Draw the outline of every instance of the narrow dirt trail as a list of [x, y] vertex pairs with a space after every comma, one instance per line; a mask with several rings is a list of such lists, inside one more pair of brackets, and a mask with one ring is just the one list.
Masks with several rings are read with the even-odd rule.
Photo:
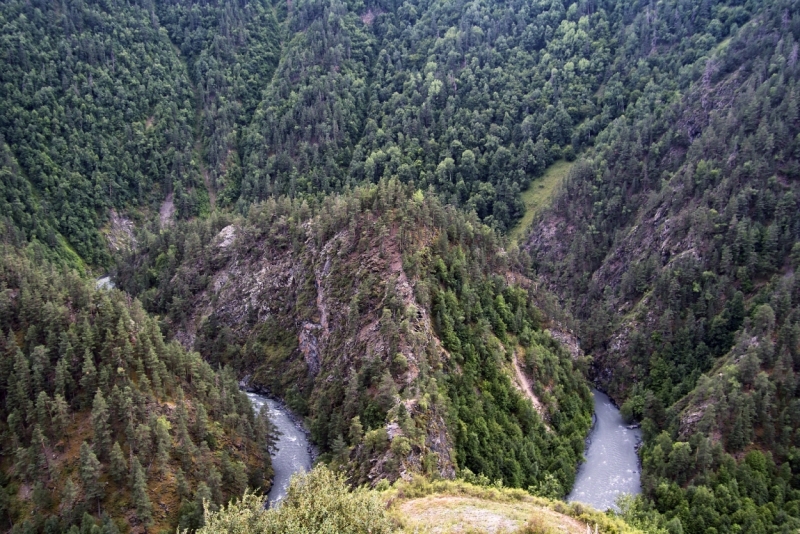
[[535, 394], [532, 389], [530, 381], [522, 369], [518, 357], [518, 352], [514, 350], [513, 362], [516, 378], [516, 384], [520, 390], [530, 399], [535, 409], [541, 417], [548, 431], [552, 431], [552, 429], [547, 422], [545, 407]]

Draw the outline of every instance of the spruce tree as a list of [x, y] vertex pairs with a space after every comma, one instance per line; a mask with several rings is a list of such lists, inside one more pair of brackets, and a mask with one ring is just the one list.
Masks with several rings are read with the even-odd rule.
[[61, 500], [60, 507], [63, 513], [73, 509], [78, 496], [78, 489], [74, 483], [72, 477], [69, 477], [64, 485], [63, 489], [61, 491]]
[[188, 498], [190, 494], [189, 484], [182, 469], [178, 468], [176, 475], [177, 492], [179, 496], [182, 500]]
[[123, 482], [128, 471], [128, 467], [126, 459], [119, 442], [115, 441], [110, 454], [110, 471], [112, 477], [117, 484], [121, 484]]
[[81, 377], [80, 384], [82, 393], [81, 395], [84, 400], [81, 405], [88, 405], [91, 393], [96, 390], [97, 380], [97, 373], [93, 356], [89, 349], [87, 348], [84, 354], [83, 364], [81, 370]]
[[99, 388], [94, 397], [91, 416], [94, 433], [94, 448], [97, 455], [102, 458], [107, 458], [111, 445], [111, 429], [109, 423], [109, 409], [101, 390]]
[[95, 454], [85, 441], [81, 443], [80, 454], [80, 475], [83, 486], [85, 499], [88, 501], [97, 500], [98, 514], [100, 511], [100, 499], [102, 499], [104, 492], [99, 480], [101, 475], [101, 465]]
[[207, 434], [208, 422], [208, 418], [207, 413], [205, 408], [202, 404], [198, 404], [195, 425], [195, 433], [198, 440], [201, 441], [205, 440]]
[[145, 472], [140, 463], [138, 457], [134, 457], [132, 465], [132, 497], [137, 516], [141, 523], [148, 527], [153, 524], [152, 513], [152, 505], [147, 492], [147, 484]]
[[64, 438], [69, 422], [69, 406], [63, 396], [59, 394], [56, 394], [50, 406], [51, 418], [53, 433], [60, 438]]
[[171, 427], [165, 416], [160, 416], [155, 422], [156, 452], [156, 458], [158, 463], [159, 469], [163, 474], [166, 470], [169, 459], [169, 454], [172, 444], [171, 435], [170, 437], [169, 431]]
[[213, 501], [216, 503], [222, 503], [223, 499], [222, 490], [222, 477], [220, 473], [213, 464], [209, 467], [208, 481], [208, 485], [212, 495]]
[[55, 370], [55, 394], [64, 397], [67, 395], [67, 389], [68, 373], [69, 373], [67, 361], [64, 357], [57, 362]]

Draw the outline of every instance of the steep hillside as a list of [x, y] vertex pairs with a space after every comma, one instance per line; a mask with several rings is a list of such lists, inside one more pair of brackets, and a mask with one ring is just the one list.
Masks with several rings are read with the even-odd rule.
[[[800, 369], [800, 218], [798, 89], [800, 24], [796, 2], [775, 2], [683, 74], [674, 90], [651, 83], [642, 98], [598, 137], [594, 152], [577, 164], [551, 210], [538, 219], [527, 242], [539, 275], [572, 309], [578, 321], [582, 347], [594, 356], [593, 376], [623, 404], [626, 416], [642, 420], [646, 444], [643, 452], [645, 489], [660, 511], [679, 520], [686, 532], [707, 532], [711, 529], [780, 532], [800, 526], [798, 383], [795, 376]], [[656, 78], [657, 56], [650, 66]]]
[[[418, 471], [452, 477], [457, 469], [469, 469], [517, 487], [539, 486], [548, 472], [557, 483], [553, 491], [563, 495], [570, 486], [590, 422], [591, 398], [579, 370], [582, 365], [542, 330], [544, 320], [534, 306], [524, 278], [515, 274], [514, 260], [499, 247], [498, 237], [487, 227], [417, 190], [386, 181], [331, 198], [312, 209], [307, 203], [283, 199], [254, 206], [246, 219], [213, 218], [206, 222], [182, 225], [167, 233], [141, 235], [141, 248], [122, 261], [118, 279], [129, 292], [141, 294], [147, 307], [165, 316], [174, 337], [212, 361], [228, 362], [250, 376], [250, 382], [286, 398], [290, 406], [308, 418], [313, 438], [334, 463], [346, 465], [354, 482], [370, 482]], [[514, 354], [524, 358], [550, 429], [512, 382]]]
[[[0, 9], [0, 98], [0, 145], [7, 144], [15, 179], [0, 188], [2, 203], [26, 198], [5, 216], [21, 231], [68, 256], [72, 247], [89, 265], [108, 265], [108, 253], [100, 230], [117, 212], [137, 221], [153, 216], [163, 202], [165, 220], [197, 216], [217, 207], [237, 206], [242, 214], [252, 202], [282, 195], [317, 198], [356, 184], [392, 178], [434, 189], [447, 202], [476, 212], [482, 221], [498, 230], [510, 229], [525, 211], [520, 193], [553, 162], [591, 145], [600, 131], [648, 92], [646, 71], [653, 71], [657, 85], [671, 88], [675, 78], [759, 10], [757, 4], [717, 0], [698, 3], [671, 1], [657, 8], [645, 1], [467, 3], [312, 0], [298, 2], [161, 0], [120, 4], [85, 0], [63, 5], [37, 0], [4, 2]], [[675, 52], [667, 58], [656, 53], [666, 47]]]
[[187, 72], [195, 87], [197, 112], [195, 132], [200, 150], [195, 154], [210, 196], [211, 208], [228, 205], [239, 197], [242, 177], [242, 165], [239, 147], [242, 130], [250, 122], [253, 112], [262, 98], [262, 91], [269, 86], [281, 55], [281, 38], [284, 32], [279, 21], [286, 6], [285, 2], [275, 6], [265, 0], [242, 2], [228, 0], [210, 1], [161, 0], [155, 3], [155, 13], [186, 64]]
[[[784, 532], [800, 526], [800, 216], [799, 2], [795, 0], [609, 0], [407, 1], [383, 0], [10, 0], [0, 3], [0, 244], [3, 248], [0, 305], [3, 349], [0, 513], [16, 524], [55, 531], [83, 521], [68, 510], [122, 518], [137, 501], [136, 529], [147, 516], [146, 498], [166, 496], [158, 527], [197, 526], [201, 498], [210, 491], [217, 502], [261, 482], [267, 421], [251, 415], [233, 377], [282, 397], [307, 421], [324, 459], [355, 483], [381, 484], [414, 474], [480, 476], [556, 498], [567, 493], [591, 422], [587, 372], [620, 402], [627, 418], [643, 422], [644, 498], [631, 506], [671, 532]], [[82, 278], [98, 268], [112, 269], [125, 292], [97, 292]]]
[[159, 28], [150, 9], [136, 3], [125, 2], [114, 6], [102, 2], [78, 1], [62, 5], [45, 2], [10, 1], [0, 4], [0, 145], [8, 144], [15, 159], [15, 181], [0, 184], [0, 197], [10, 203], [32, 189], [35, 193], [16, 209], [1, 215], [20, 229], [54, 249], [61, 248], [56, 234], [60, 233], [87, 263], [104, 264], [109, 258], [106, 242], [98, 230], [108, 219], [110, 210], [162, 201], [168, 193], [174, 192], [177, 211], [182, 216], [197, 214], [202, 194], [194, 189], [202, 181], [192, 154], [194, 143], [192, 132], [193, 109], [191, 83], [165, 32]]
[[0, 523], [14, 532], [102, 532], [128, 532], [200, 526], [203, 499], [209, 499], [212, 508], [249, 488], [268, 488], [272, 474], [268, 450], [271, 426], [265, 414], [255, 416], [248, 400], [230, 371], [216, 372], [195, 353], [187, 352], [175, 342], [165, 343], [156, 322], [148, 316], [139, 303], [119, 291], [97, 290], [75, 272], [53, 268], [5, 246], [0, 249], [0, 404]]

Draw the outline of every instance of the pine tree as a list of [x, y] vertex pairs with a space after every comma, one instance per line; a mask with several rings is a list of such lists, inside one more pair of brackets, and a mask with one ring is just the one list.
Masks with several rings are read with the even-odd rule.
[[63, 398], [66, 398], [67, 392], [68, 374], [69, 372], [66, 358], [62, 358], [57, 362], [55, 370], [55, 394], [59, 395]]
[[35, 405], [36, 407], [37, 421], [41, 428], [46, 430], [50, 428], [51, 424], [49, 411], [50, 403], [50, 399], [45, 391], [41, 390], [37, 396]]
[[121, 484], [124, 480], [128, 472], [128, 465], [126, 459], [119, 442], [115, 441], [110, 454], [110, 471], [112, 477], [117, 484]]
[[76, 502], [78, 495], [78, 489], [74, 483], [72, 477], [68, 477], [61, 492], [61, 502], [60, 507], [63, 513], [64, 512], [72, 510]]
[[31, 362], [32, 380], [34, 391], [44, 391], [46, 387], [45, 378], [48, 373], [50, 364], [46, 347], [39, 345], [34, 348], [30, 358]]
[[342, 434], [338, 434], [334, 440], [331, 446], [331, 450], [336, 460], [342, 462], [346, 462], [347, 458], [347, 454], [349, 450], [346, 443], [343, 438]]
[[199, 510], [203, 510], [205, 504], [211, 510], [215, 510], [216, 508], [211, 490], [208, 485], [204, 482], [200, 482], [197, 489], [195, 493], [195, 502], [198, 506]]
[[188, 430], [188, 417], [184, 395], [182, 389], [178, 387], [178, 395], [176, 403], [177, 427], [177, 447], [183, 466], [188, 469], [191, 463], [191, 456], [196, 453], [196, 447], [192, 440]]
[[29, 457], [37, 476], [41, 476], [43, 473], [47, 473], [49, 478], [49, 462], [47, 456], [47, 448], [48, 444], [40, 425], [36, 424], [34, 427], [31, 438], [31, 445], [29, 449]]
[[99, 388], [94, 397], [91, 416], [94, 433], [94, 448], [97, 455], [102, 458], [107, 458], [111, 445], [111, 429], [109, 423], [109, 409], [101, 390]]
[[119, 529], [113, 519], [109, 517], [106, 517], [102, 527], [101, 534], [120, 534]]
[[82, 396], [85, 400], [82, 404], [87, 406], [92, 392], [96, 390], [97, 382], [97, 373], [93, 356], [88, 348], [85, 350], [83, 364], [81, 370], [81, 379], [80, 381]]
[[182, 469], [178, 468], [176, 475], [177, 492], [179, 496], [182, 500], [188, 498], [190, 494], [189, 484]]
[[102, 499], [104, 492], [99, 480], [101, 475], [101, 465], [95, 454], [85, 441], [81, 443], [80, 454], [80, 465], [79, 469], [84, 491], [84, 495], [87, 501], [97, 500], [98, 512], [100, 514], [100, 499]]
[[32, 493], [32, 499], [39, 513], [43, 513], [51, 507], [52, 503], [52, 498], [47, 488], [43, 485], [41, 481], [37, 481], [34, 485]]
[[14, 373], [8, 376], [8, 392], [14, 391], [16, 395], [14, 399], [15, 403], [9, 407], [9, 411], [16, 408], [27, 410], [31, 395], [31, 379], [29, 363], [25, 357], [21, 350], [17, 349], [15, 358], [14, 369]]
[[195, 430], [196, 436], [199, 441], [205, 440], [207, 433], [208, 421], [208, 417], [205, 408], [202, 404], [198, 404], [195, 425]]
[[152, 505], [147, 492], [147, 483], [145, 473], [139, 461], [138, 457], [134, 457], [132, 465], [132, 498], [138, 519], [147, 527], [153, 524], [152, 513]]
[[156, 419], [155, 424], [156, 450], [156, 458], [158, 463], [159, 469], [163, 474], [166, 470], [169, 459], [169, 454], [172, 444], [172, 440], [169, 432], [171, 425], [164, 416], [161, 416]]
[[136, 428], [135, 435], [136, 453], [146, 461], [149, 459], [152, 452], [152, 435], [150, 426], [143, 423], [140, 423]]
[[213, 464], [209, 467], [208, 484], [214, 503], [223, 503], [222, 488], [222, 477], [220, 473]]
[[63, 396], [59, 394], [56, 394], [50, 406], [51, 418], [54, 436], [64, 437], [69, 423], [69, 406]]
[[361, 440], [363, 436], [363, 427], [359, 416], [355, 416], [351, 421], [349, 436], [351, 445], [357, 445]]
[[152, 349], [147, 352], [145, 362], [151, 378], [151, 382], [156, 394], [162, 396], [164, 395], [161, 376], [159, 370], [159, 361], [155, 351]]

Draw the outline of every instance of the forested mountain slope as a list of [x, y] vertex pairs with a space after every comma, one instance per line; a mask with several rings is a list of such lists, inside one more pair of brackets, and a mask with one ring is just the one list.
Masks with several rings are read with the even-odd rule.
[[[227, 363], [251, 375], [250, 382], [286, 399], [291, 407], [309, 418], [312, 437], [332, 462], [346, 466], [352, 481], [363, 484], [418, 471], [452, 478], [456, 469], [468, 469], [516, 487], [545, 487], [554, 495], [563, 495], [571, 485], [590, 422], [591, 398], [577, 361], [542, 329], [545, 323], [528, 290], [530, 282], [518, 275], [515, 260], [500, 249], [498, 235], [477, 220], [395, 181], [381, 181], [378, 185], [358, 188], [352, 194], [330, 197], [312, 210], [305, 201], [269, 201], [254, 206], [246, 219], [222, 217], [179, 225], [167, 232], [140, 234], [140, 248], [120, 261], [119, 283], [129, 292], [141, 295], [150, 311], [164, 314], [172, 335], [213, 362]], [[523, 360], [544, 406], [545, 422], [512, 383], [512, 358]]]
[[[800, 122], [798, 118], [800, 20], [795, 2], [773, 2], [672, 86], [650, 83], [642, 97], [598, 136], [594, 150], [575, 166], [553, 208], [535, 223], [527, 243], [539, 275], [572, 307], [578, 321], [582, 347], [594, 356], [594, 377], [620, 401], [627, 416], [642, 421], [646, 444], [643, 454], [645, 492], [668, 517], [676, 516], [688, 532], [730, 531], [777, 532], [797, 529], [800, 519], [800, 427], [797, 373], [800, 369], [800, 198]], [[660, 58], [649, 60], [653, 71]]]
[[247, 487], [268, 489], [272, 473], [268, 449], [272, 429], [265, 414], [256, 416], [231, 370], [216, 372], [195, 353], [187, 352], [176, 342], [165, 342], [155, 321], [138, 304], [120, 291], [97, 290], [75, 272], [42, 265], [38, 260], [3, 246], [0, 252], [0, 461], [0, 520], [3, 529], [18, 532], [140, 532], [151, 529], [201, 526], [204, 498], [213, 506], [240, 495]]
[[[575, 317], [582, 347], [594, 360], [589, 374], [642, 423], [645, 496], [638, 511], [673, 532], [783, 532], [797, 530], [800, 516], [800, 205], [797, 0], [8, 0], [0, 3], [0, 296], [5, 373], [0, 381], [3, 403], [1, 512], [21, 529], [65, 529], [82, 519], [68, 515], [64, 503], [83, 498], [85, 511], [118, 519], [129, 513], [122, 501], [166, 488], [170, 509], [157, 524], [196, 526], [201, 478], [218, 502], [243, 488], [243, 472], [258, 486], [262, 434], [233, 383], [246, 375], [306, 416], [325, 459], [362, 484], [416, 472], [448, 476], [469, 471], [560, 497], [571, 485], [592, 408], [584, 377], [590, 360], [571, 356], [543, 328], [561, 326], [538, 311], [546, 300], [540, 280]], [[558, 159], [577, 160], [552, 208], [541, 212], [520, 247], [506, 247], [503, 236], [524, 211], [520, 193]], [[125, 386], [153, 416], [115, 417], [107, 434], [94, 402], [112, 411], [126, 402]], [[77, 277], [109, 267], [128, 294], [97, 292]], [[520, 361], [543, 408], [541, 416], [515, 387], [512, 369]], [[127, 480], [111, 477], [112, 454], [105, 445], [108, 435], [127, 454]], [[79, 477], [80, 465], [100, 465], [101, 481], [124, 497], [94, 495], [91, 476]], [[204, 406], [210, 421], [205, 434], [176, 406]], [[72, 414], [59, 447], [54, 410], [65, 405]], [[231, 366], [214, 374], [206, 362]]]
[[[484, 222], [503, 231], [522, 215], [520, 192], [553, 161], [591, 145], [595, 135], [645, 93], [648, 68], [656, 83], [665, 85], [752, 16], [758, 5], [736, 1], [674, 2], [657, 6], [644, 2], [538, 0], [534, 2], [343, 2], [339, 0], [179, 2], [168, 0], [111, 3], [83, 0], [62, 6], [37, 0], [4, 2], [0, 11], [2, 68], [0, 131], [15, 169], [15, 182], [3, 183], [2, 201], [16, 207], [5, 215], [28, 236], [55, 246], [68, 244], [92, 265], [107, 265], [109, 257], [98, 229], [108, 221], [110, 209], [123, 210], [133, 219], [147, 218], [169, 197], [179, 219], [206, 213], [212, 202], [246, 211], [251, 202], [279, 195], [318, 197], [347, 186], [391, 177], [433, 187], [447, 202], [475, 211]], [[663, 47], [672, 53], [653, 70], [647, 63]]]
[[0, 4], [0, 141], [11, 148], [8, 158], [15, 157], [15, 182], [3, 181], [1, 196], [9, 205], [19, 201], [29, 206], [1, 214], [21, 230], [54, 248], [58, 248], [57, 232], [64, 236], [83, 259], [95, 265], [109, 261], [106, 242], [97, 230], [108, 217], [108, 211], [161, 200], [170, 192], [176, 192], [178, 211], [185, 215], [197, 214], [199, 201], [193, 189], [200, 182], [197, 166], [193, 159], [192, 123], [194, 118], [191, 83], [166, 34], [154, 21], [151, 10], [136, 4], [125, 3], [74, 2], [64, 3], [8, 1]]
[[265, 1], [243, 2], [226, 1], [210, 2], [187, 2], [179, 0], [167, 0], [155, 3], [158, 20], [166, 29], [174, 45], [179, 49], [195, 88], [198, 109], [197, 140], [201, 150], [196, 156], [212, 199], [226, 205], [238, 198], [242, 172], [239, 151], [239, 137], [241, 128], [248, 123], [262, 97], [262, 90], [269, 85], [280, 56], [280, 41], [284, 32], [278, 20], [286, 4], [271, 5]]

